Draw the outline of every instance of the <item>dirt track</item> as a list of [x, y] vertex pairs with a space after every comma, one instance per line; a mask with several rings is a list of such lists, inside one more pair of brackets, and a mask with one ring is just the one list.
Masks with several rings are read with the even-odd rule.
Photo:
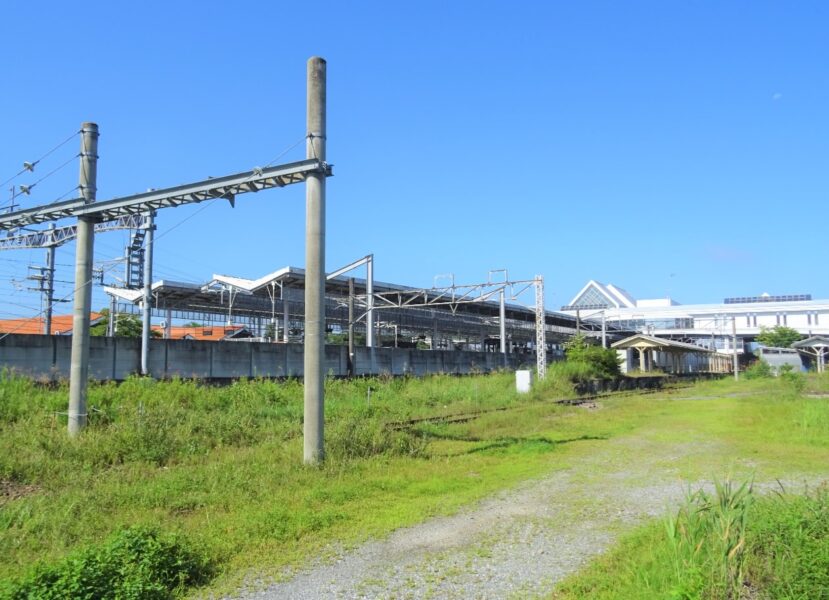
[[618, 438], [596, 445], [596, 452], [580, 459], [571, 468], [493, 496], [453, 516], [433, 519], [414, 527], [398, 530], [386, 539], [373, 541], [351, 550], [335, 552], [335, 559], [321, 564], [313, 564], [264, 589], [239, 593], [236, 598], [248, 600], [343, 598], [521, 598], [547, 595], [557, 582], [609, 547], [619, 534], [650, 517], [660, 515], [680, 500], [689, 484], [680, 480], [675, 466], [698, 453], [709, 455], [723, 450], [710, 443], [672, 445], [647, 441], [641, 437]]

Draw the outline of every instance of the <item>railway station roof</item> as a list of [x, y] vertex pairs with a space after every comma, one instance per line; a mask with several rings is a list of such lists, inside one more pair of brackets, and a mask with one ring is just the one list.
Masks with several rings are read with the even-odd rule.
[[611, 344], [611, 348], [622, 350], [631, 348], [644, 349], [654, 349], [664, 351], [702, 353], [709, 354], [716, 351], [692, 344], [643, 334], [637, 334]]

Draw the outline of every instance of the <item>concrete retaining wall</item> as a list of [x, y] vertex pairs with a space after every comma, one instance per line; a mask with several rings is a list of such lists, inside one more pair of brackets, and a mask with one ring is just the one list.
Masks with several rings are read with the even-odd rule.
[[613, 379], [594, 379], [582, 382], [576, 385], [576, 391], [582, 395], [591, 395], [630, 390], [643, 389], [661, 389], [663, 385], [676, 383], [680, 381], [693, 381], [701, 379], [719, 379], [726, 375], [719, 373], [694, 373], [679, 375], [659, 376], [625, 377]]
[[[303, 345], [248, 342], [216, 342], [152, 339], [150, 343], [149, 369], [155, 378], [181, 377], [219, 380], [248, 377], [302, 377], [304, 364]], [[355, 351], [355, 375], [423, 375], [434, 373], [468, 374], [506, 368], [532, 367], [535, 363], [534, 355], [522, 354], [505, 357], [498, 353], [357, 347]], [[68, 378], [71, 352], [71, 336], [20, 335], [13, 334], [0, 338], [0, 366], [38, 378], [55, 379]], [[93, 337], [90, 344], [90, 377], [97, 380], [122, 380], [140, 370], [140, 339]], [[325, 373], [334, 376], [347, 376], [348, 359], [346, 346], [332, 345], [325, 347]]]

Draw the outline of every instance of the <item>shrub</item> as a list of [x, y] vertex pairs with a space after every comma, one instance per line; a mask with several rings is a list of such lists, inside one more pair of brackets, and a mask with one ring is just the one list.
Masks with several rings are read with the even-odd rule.
[[2, 595], [10, 600], [39, 599], [46, 600], [71, 598], [82, 599], [154, 600], [171, 598], [185, 588], [204, 583], [212, 576], [209, 562], [184, 544], [176, 535], [162, 535], [153, 529], [133, 527], [118, 531], [101, 546], [91, 547], [69, 556], [58, 564], [37, 566], [28, 577], [4, 590]]
[[590, 375], [582, 378], [602, 378], [611, 379], [620, 376], [620, 361], [615, 350], [609, 349], [596, 345], [590, 344], [584, 336], [579, 334], [565, 344], [565, 354], [568, 363], [580, 363], [587, 366], [585, 373]]
[[781, 365], [780, 372], [780, 378], [791, 385], [793, 390], [798, 394], [803, 391], [806, 384], [806, 380], [802, 373], [795, 371], [791, 364]]
[[766, 362], [762, 360], [757, 360], [747, 367], [745, 371], [745, 375], [746, 379], [754, 379], [769, 378], [773, 376], [773, 374], [770, 365]]

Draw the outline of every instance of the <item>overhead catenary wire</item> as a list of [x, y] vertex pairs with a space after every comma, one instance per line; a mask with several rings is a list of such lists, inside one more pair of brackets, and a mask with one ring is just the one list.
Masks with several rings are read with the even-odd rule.
[[[40, 183], [65, 167], [76, 159], [81, 154], [76, 154], [57, 167], [46, 174], [33, 183], [25, 186], [21, 185], [20, 188], [22, 193], [29, 195], [32, 189]], [[12, 203], [17, 196], [18, 198], [20, 194], [15, 194], [12, 199], [7, 201], [6, 204]], [[76, 187], [72, 189], [77, 189], [77, 185]], [[70, 190], [67, 194], [72, 192]]]
[[[53, 301], [49, 306], [45, 307], [33, 316], [31, 319], [35, 319], [45, 314], [49, 309], [53, 309], [55, 305], [63, 302], [67, 302], [80, 290], [94, 282], [95, 276], [78, 285], [74, 286], [71, 292], [58, 299]], [[22, 329], [26, 325], [22, 324], [17, 327], [0, 335], [0, 341]]]
[[75, 185], [75, 186], [51, 202], [50, 204], [54, 204], [59, 202], [64, 199], [72, 193], [80, 188], [80, 185]]
[[24, 163], [24, 168], [1, 183], [0, 188], [11, 182], [21, 175], [27, 172], [27, 171], [32, 172], [35, 166], [39, 164], [43, 160], [73, 139], [76, 136], [81, 133], [81, 130], [76, 130], [75, 132], [34, 161], [30, 163]]
[[278, 155], [265, 165], [265, 168], [269, 167], [284, 156], [301, 144], [302, 142], [306, 140], [307, 136], [303, 136], [294, 143], [288, 147], [284, 150]]
[[[156, 242], [211, 206], [218, 197], [208, 201], [201, 207], [159, 235], [154, 238]], [[61, 302], [65, 302], [86, 285], [93, 283], [97, 277], [93, 275], [87, 282], [74, 288], [71, 292], [62, 298], [54, 300], [51, 305], [37, 313], [33, 318], [43, 315], [48, 309]], [[267, 163], [266, 167], [270, 166], [301, 144], [309, 136], [303, 136], [283, 150], [280, 154]], [[66, 166], [81, 154], [77, 154], [27, 187], [28, 190]], [[79, 130], [45, 154], [31, 165], [32, 167], [72, 139], [81, 131]], [[58, 202], [82, 186], [75, 186], [53, 202]], [[119, 265], [110, 265], [103, 268], [105, 272], [115, 269]], [[9, 179], [7, 183], [26, 171], [33, 169], [25, 168], [22, 172]], [[0, 341], [14, 331], [11, 331], [0, 336]], [[179, 271], [173, 268], [165, 269], [162, 266], [162, 270]], [[82, 160], [81, 168], [85, 170], [86, 166]], [[63, 264], [60, 266], [73, 266]], [[18, 261], [22, 262], [32, 262], [30, 261]]]

